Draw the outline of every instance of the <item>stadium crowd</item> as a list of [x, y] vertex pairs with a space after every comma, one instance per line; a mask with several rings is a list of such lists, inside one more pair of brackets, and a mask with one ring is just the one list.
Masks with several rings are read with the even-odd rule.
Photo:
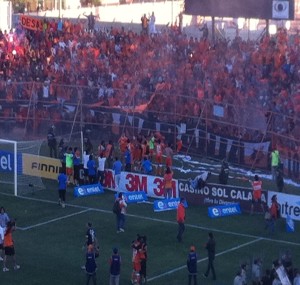
[[[178, 25], [167, 27], [154, 33], [144, 32], [138, 33], [122, 28], [101, 29], [97, 25], [90, 32], [90, 24], [86, 20], [52, 19], [43, 18], [43, 31], [26, 30], [19, 23], [13, 32], [0, 32], [0, 79], [1, 117], [3, 121], [14, 119], [23, 127], [28, 117], [32, 117], [30, 128], [42, 132], [45, 127], [44, 120], [58, 126], [63, 121], [73, 122], [78, 102], [84, 102], [83, 121], [87, 124], [103, 124], [109, 120], [101, 112], [95, 113], [94, 109], [100, 106], [141, 112], [150, 120], [168, 122], [190, 122], [206, 125], [214, 134], [239, 139], [258, 141], [268, 139], [264, 132], [251, 128], [240, 129], [239, 123], [253, 117], [254, 112], [258, 114], [262, 111], [265, 116], [257, 116], [256, 125], [260, 125], [259, 120], [264, 120], [270, 132], [279, 134], [275, 142], [283, 156], [288, 156], [291, 150], [297, 159], [299, 148], [297, 123], [299, 108], [298, 80], [300, 34], [288, 36], [287, 31], [282, 29], [274, 36], [265, 36], [259, 41], [244, 41], [238, 37], [231, 41], [222, 38], [211, 41], [208, 36], [187, 38]], [[225, 109], [223, 118], [214, 116], [213, 108], [217, 105]], [[33, 104], [36, 108], [28, 111], [28, 104]], [[70, 108], [66, 107], [67, 103], [74, 105]], [[5, 125], [8, 131], [11, 127]], [[201, 114], [202, 121], [198, 119]]]
[[[24, 30], [20, 23], [14, 31], [0, 33], [1, 74], [0, 95], [9, 102], [15, 99], [28, 99], [33, 91], [40, 99], [61, 102], [67, 101], [76, 102], [83, 96], [86, 103], [95, 103], [110, 106], [129, 106], [149, 103], [148, 108], [159, 112], [159, 119], [170, 121], [170, 113], [175, 110], [175, 101], [167, 100], [171, 96], [177, 98], [177, 109], [183, 119], [191, 109], [194, 116], [198, 116], [203, 108], [203, 99], [208, 99], [214, 104], [263, 108], [266, 112], [270, 111], [286, 115], [273, 117], [274, 129], [282, 134], [291, 133], [294, 128], [294, 116], [299, 112], [296, 97], [291, 96], [293, 84], [298, 84], [298, 59], [300, 35], [296, 35], [290, 38], [285, 30], [279, 30], [275, 37], [264, 36], [260, 42], [244, 41], [237, 37], [232, 41], [217, 39], [214, 43], [205, 37], [201, 39], [185, 36], [177, 26], [163, 29], [160, 33], [150, 34], [145, 33], [137, 34], [130, 30], [112, 28], [108, 30], [97, 29], [89, 33], [84, 20], [78, 19], [75, 23], [67, 19], [51, 20], [44, 18], [43, 31]], [[234, 124], [239, 120], [232, 106], [228, 111], [228, 116]], [[27, 90], [24, 82], [35, 81], [34, 90]], [[158, 92], [160, 96], [151, 96]]]

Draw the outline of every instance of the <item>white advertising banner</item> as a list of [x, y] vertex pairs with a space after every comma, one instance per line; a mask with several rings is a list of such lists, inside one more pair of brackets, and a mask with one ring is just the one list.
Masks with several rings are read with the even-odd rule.
[[271, 199], [273, 195], [277, 195], [277, 200], [280, 206], [280, 210], [281, 216], [282, 218], [286, 218], [288, 214], [293, 220], [300, 220], [300, 196], [287, 194], [278, 192], [269, 191], [268, 194], [268, 205], [270, 208], [271, 204]]
[[11, 6], [12, 1], [0, 1], [0, 9], [1, 13], [0, 22], [0, 29], [2, 29], [3, 33], [5, 29], [8, 33], [12, 26], [12, 4]]
[[[108, 169], [106, 172], [104, 186], [109, 189], [117, 191], [130, 192], [135, 192], [144, 191], [148, 197], [159, 198], [164, 198], [163, 178], [161, 177], [152, 176], [138, 173], [124, 172], [122, 171], [119, 186], [116, 190], [115, 185], [113, 171]], [[172, 196], [174, 198], [179, 198], [178, 187], [178, 181], [174, 179], [172, 182], [173, 189]]]

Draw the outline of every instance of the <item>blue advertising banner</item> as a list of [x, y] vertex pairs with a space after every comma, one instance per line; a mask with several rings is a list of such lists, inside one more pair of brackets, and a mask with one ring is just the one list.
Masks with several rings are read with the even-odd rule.
[[[174, 198], [172, 199], [167, 199], [159, 200], [155, 200], [153, 205], [154, 211], [154, 212], [158, 212], [172, 210], [176, 210], [180, 201], [180, 199], [178, 198]], [[185, 199], [184, 204], [185, 208], [189, 207]]]
[[[147, 201], [148, 199], [148, 198], [145, 192], [141, 191], [137, 192], [133, 192], [135, 193], [127, 192], [122, 192], [122, 193], [127, 204], [137, 203], [140, 202]], [[117, 199], [118, 195], [118, 194], [119, 193], [115, 194], [115, 199]]]
[[101, 184], [95, 184], [91, 185], [82, 185], [74, 188], [74, 192], [73, 193], [75, 197], [82, 197], [87, 196], [100, 194], [104, 193], [104, 190]]
[[14, 170], [14, 157], [13, 153], [4, 151], [0, 151], [0, 172], [13, 172]]
[[231, 204], [230, 205], [218, 206], [209, 207], [208, 210], [208, 214], [210, 218], [216, 218], [228, 216], [241, 214], [240, 204]]

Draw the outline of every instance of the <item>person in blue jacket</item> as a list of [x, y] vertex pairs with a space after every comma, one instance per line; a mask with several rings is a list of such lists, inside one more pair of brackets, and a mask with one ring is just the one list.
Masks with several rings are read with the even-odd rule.
[[60, 167], [59, 171], [58, 180], [58, 189], [59, 199], [58, 203], [63, 207], [61, 208], [65, 208], [66, 194], [67, 185], [68, 181], [68, 178], [63, 167]]
[[89, 159], [87, 163], [88, 172], [89, 182], [91, 184], [95, 184], [96, 182], [96, 164], [93, 158], [93, 155], [91, 155], [90, 154]]
[[95, 256], [94, 245], [90, 244], [87, 249], [86, 258], [86, 262], [85, 266], [87, 278], [86, 285], [89, 285], [91, 279], [92, 279], [93, 285], [95, 285], [97, 284], [96, 279], [96, 274], [97, 266]]
[[121, 256], [120, 256], [117, 248], [113, 248], [113, 253], [110, 259], [110, 285], [119, 285], [120, 276], [121, 264]]
[[188, 276], [188, 285], [191, 285], [193, 279], [193, 284], [196, 285], [197, 285], [197, 259], [198, 259], [196, 251], [195, 246], [191, 246], [190, 248], [190, 252], [189, 252], [187, 260]]
[[141, 165], [142, 167], [142, 171], [146, 174], [151, 174], [153, 169], [151, 161], [146, 157], [144, 157], [144, 158]]

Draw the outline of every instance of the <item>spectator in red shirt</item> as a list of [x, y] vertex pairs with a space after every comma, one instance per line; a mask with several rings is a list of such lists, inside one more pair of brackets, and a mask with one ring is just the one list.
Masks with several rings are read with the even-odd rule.
[[271, 203], [270, 212], [272, 218], [275, 222], [280, 216], [280, 209], [279, 205], [277, 201], [277, 195], [273, 195], [271, 199]]
[[185, 199], [184, 198], [180, 198], [180, 201], [177, 208], [177, 215], [178, 231], [177, 238], [178, 242], [182, 242], [182, 236], [185, 230], [185, 208], [184, 203]]

